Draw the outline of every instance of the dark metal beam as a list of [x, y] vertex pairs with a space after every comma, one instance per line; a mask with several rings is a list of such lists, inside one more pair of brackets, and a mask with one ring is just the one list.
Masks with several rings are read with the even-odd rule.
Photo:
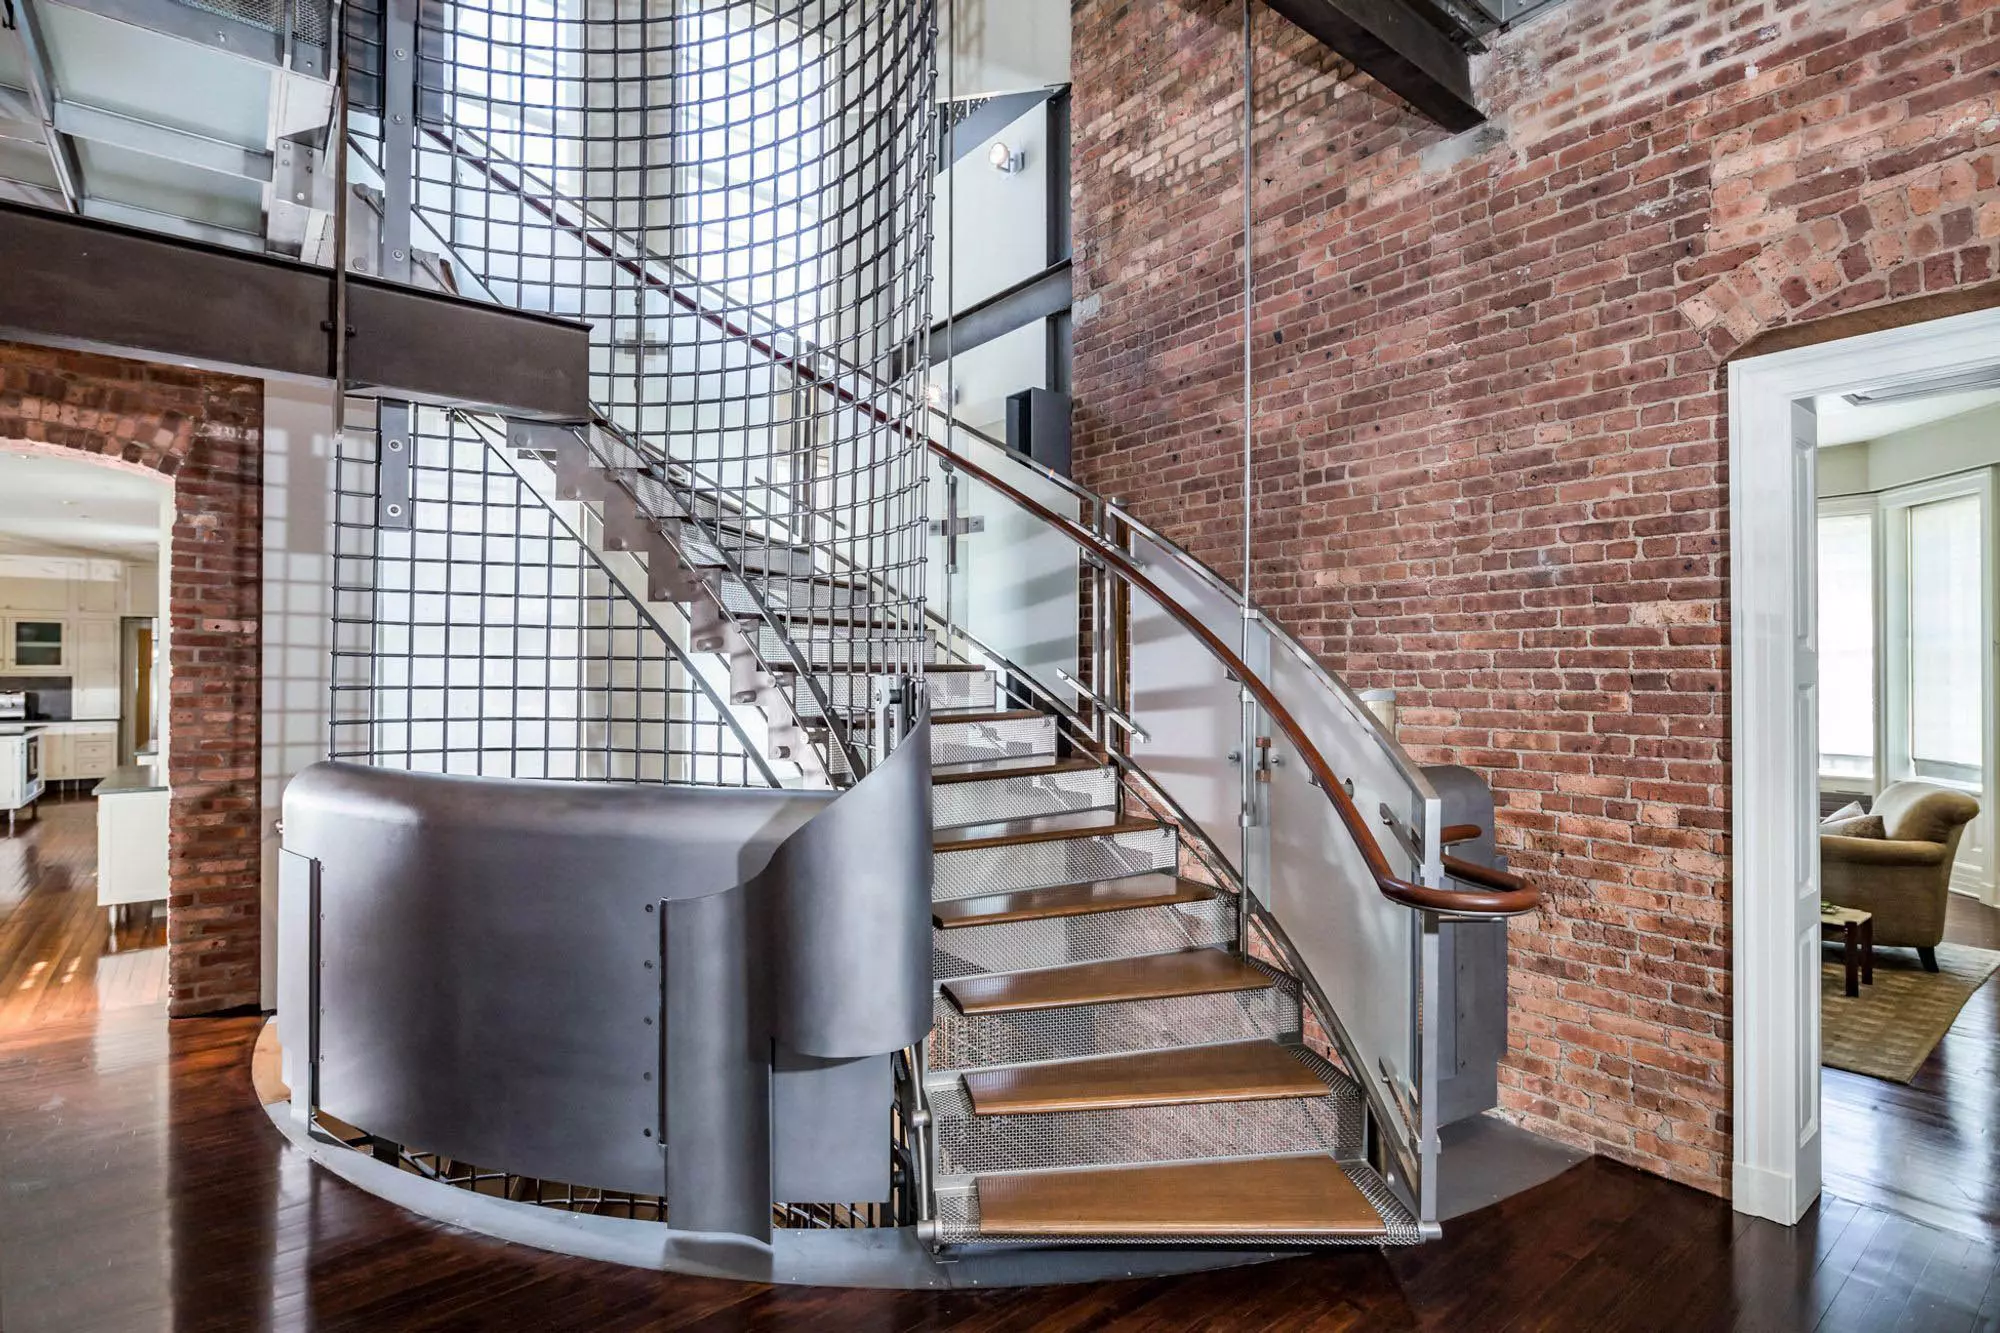
[[931, 361], [936, 364], [1070, 308], [1073, 293], [1071, 260], [1065, 259], [1041, 272], [966, 308], [950, 321], [935, 325], [930, 334]]
[[[331, 352], [328, 323], [334, 275], [332, 271], [0, 202], [0, 333], [21, 340], [152, 359], [260, 377], [330, 382]], [[589, 420], [589, 326], [352, 275], [348, 281], [349, 388], [420, 401], [488, 408], [516, 416], [568, 421]]]
[[1267, 5], [1344, 57], [1442, 127], [1458, 133], [1481, 124], [1485, 118], [1473, 99], [1467, 54], [1403, 0], [1266, 0]]

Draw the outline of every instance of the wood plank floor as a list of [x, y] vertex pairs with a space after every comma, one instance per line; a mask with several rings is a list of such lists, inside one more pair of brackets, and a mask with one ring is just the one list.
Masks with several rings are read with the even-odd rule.
[[163, 904], [133, 907], [114, 930], [109, 913], [96, 905], [96, 803], [87, 799], [43, 800], [38, 819], [18, 821], [14, 837], [0, 836], [0, 1030], [77, 1018], [97, 1011], [137, 1005], [164, 1006], [167, 997], [166, 940]]
[[[1945, 1038], [1907, 1086], [1829, 1068], [1823, 1071], [1823, 1178], [1827, 1189], [1847, 1198], [1884, 1207], [1972, 1237], [1988, 1245], [2000, 1245], [2000, 977], [1976, 990]], [[1948, 942], [2000, 950], [2000, 911], [1954, 893], [1948, 906], [1946, 936]]]
[[[915, 1293], [766, 1288], [627, 1270], [497, 1243], [412, 1217], [317, 1170], [285, 1144], [255, 1104], [248, 1073], [260, 1018], [167, 1021], [159, 1002], [105, 1004], [99, 982], [119, 962], [159, 948], [156, 923], [128, 934], [115, 954], [101, 914], [77, 910], [89, 890], [94, 810], [82, 801], [0, 848], [0, 974], [17, 986], [43, 955], [55, 958], [26, 989], [0, 993], [0, 1329], [10, 1333], [119, 1333], [161, 1330], [765, 1330], [1156, 1330], [1673, 1330], [2000, 1330], [2000, 1261], [1991, 1242], [1830, 1196], [1795, 1230], [1735, 1216], [1725, 1202], [1603, 1160], [1590, 1160], [1536, 1189], [1448, 1225], [1445, 1240], [1416, 1250], [1339, 1252], [1208, 1275], [1036, 1290]], [[1964, 1134], [1988, 1133], [1997, 1121], [1983, 1114]]]

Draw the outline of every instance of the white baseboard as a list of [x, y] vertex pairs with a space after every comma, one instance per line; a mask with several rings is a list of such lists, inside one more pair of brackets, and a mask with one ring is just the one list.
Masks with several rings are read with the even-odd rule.
[[1739, 1163], [1732, 1167], [1732, 1206], [1735, 1211], [1775, 1221], [1787, 1226], [1794, 1225], [1816, 1201], [1818, 1190], [1802, 1200], [1798, 1198], [1798, 1183], [1795, 1176]]

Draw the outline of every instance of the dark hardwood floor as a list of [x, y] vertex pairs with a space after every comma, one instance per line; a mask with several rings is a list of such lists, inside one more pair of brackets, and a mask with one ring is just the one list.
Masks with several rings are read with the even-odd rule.
[[37, 818], [18, 821], [12, 838], [0, 827], [0, 1029], [47, 1023], [134, 1005], [165, 1006], [167, 981], [164, 905], [136, 906], [126, 910], [114, 929], [111, 913], [96, 906], [96, 802], [89, 798], [49, 798], [41, 801]]
[[[1830, 1068], [1822, 1070], [1822, 1171], [1825, 1189], [1841, 1197], [1885, 1208], [1970, 1236], [1987, 1245], [2000, 1245], [2000, 976], [1976, 990], [1942, 1042], [1908, 1086]], [[2000, 911], [1954, 893], [1948, 907], [1946, 937], [1948, 942], [2000, 950]]]
[[[0, 1328], [9, 1333], [124, 1333], [128, 1330], [713, 1330], [1289, 1330], [1926, 1330], [2000, 1329], [2000, 1260], [1985, 1242], [1843, 1199], [1827, 1198], [1793, 1230], [1739, 1217], [1723, 1201], [1603, 1160], [1589, 1160], [1539, 1188], [1448, 1225], [1444, 1241], [1410, 1251], [1348, 1251], [1193, 1277], [1034, 1290], [918, 1293], [759, 1287], [616, 1268], [499, 1243], [415, 1218], [318, 1170], [285, 1143], [255, 1104], [248, 1073], [259, 1017], [166, 1021], [161, 1005], [83, 1003], [90, 986], [60, 1004], [44, 996], [0, 1026]], [[29, 928], [66, 961], [109, 942], [85, 913], [60, 911], [56, 899], [86, 892], [85, 821], [55, 817], [0, 853], [0, 959], [23, 956], [11, 932]], [[69, 920], [77, 939], [51, 947], [47, 921]]]

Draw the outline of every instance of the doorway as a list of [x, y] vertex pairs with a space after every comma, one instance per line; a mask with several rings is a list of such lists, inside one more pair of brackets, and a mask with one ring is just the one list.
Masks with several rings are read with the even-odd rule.
[[[1984, 907], [1964, 890], [1992, 880], [1994, 579], [1976, 552], [1992, 546], [1991, 466], [1958, 458], [1949, 475], [1898, 479], [1894, 451], [1883, 452], [1871, 482], [1857, 489], [1821, 485], [1845, 464], [1823, 449], [1843, 413], [1876, 404], [1931, 402], [1957, 391], [2000, 392], [2000, 312], [1986, 311], [1744, 359], [1730, 365], [1730, 432], [1735, 1148], [1733, 1195], [1737, 1209], [1791, 1224], [1806, 1214], [1828, 1178], [1861, 1179], [1885, 1137], [1855, 1124], [1856, 1103], [1887, 1113], [1894, 1095], [1850, 1097], [1844, 1082], [1829, 1103], [1822, 1077], [1822, 972], [1831, 935], [1842, 963], [1829, 982], [1845, 1000], [1846, 925], [1822, 919], [1824, 879], [1858, 902], [1874, 875], [1840, 860], [1821, 833], [1822, 797], [1856, 796], [1858, 809], [1826, 809], [1849, 819], [1902, 820], [1910, 804], [1931, 795], [1965, 814], [1956, 893], [1939, 888], [1926, 901]], [[1876, 966], [1927, 973], [1928, 963], [1910, 943], [1927, 937], [1898, 915], [1857, 910], [1883, 935]], [[1823, 615], [1821, 562], [1845, 582], [1833, 595], [1842, 615]], [[1832, 839], [1872, 836], [1901, 845], [1863, 825], [1832, 829]], [[1864, 631], [1850, 612], [1867, 601]], [[1822, 704], [1822, 687], [1832, 696], [1834, 722]]]
[[[174, 511], [172, 479], [139, 469], [116, 468], [62, 451], [0, 441], [0, 808], [8, 816], [0, 843], [0, 1029], [34, 1026], [139, 1006], [164, 1010], [168, 996], [168, 791], [155, 747], [129, 745], [139, 723], [125, 649], [136, 629], [152, 648]], [[143, 702], [152, 712], [151, 669]]]

